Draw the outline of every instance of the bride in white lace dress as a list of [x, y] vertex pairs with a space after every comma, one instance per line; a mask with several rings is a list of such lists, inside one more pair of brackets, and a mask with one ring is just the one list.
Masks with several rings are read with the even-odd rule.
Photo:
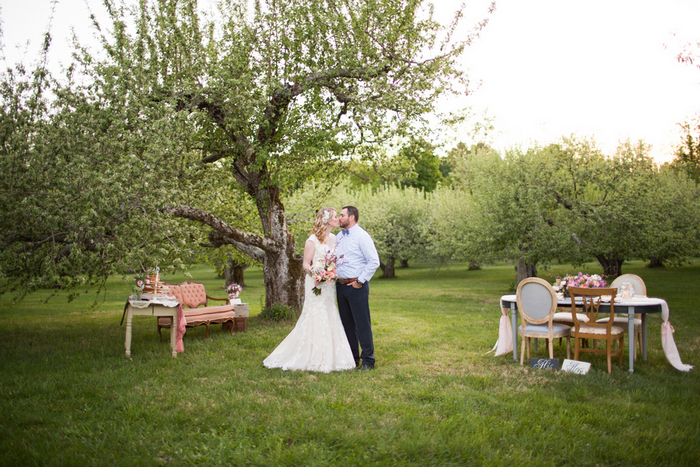
[[[317, 212], [311, 234], [305, 245], [303, 267], [306, 274], [304, 292], [304, 303], [302, 311], [294, 329], [264, 361], [264, 366], [268, 368], [281, 368], [285, 370], [304, 370], [328, 373], [332, 371], [337, 371], [353, 369], [356, 365], [339, 315], [336, 300], [336, 287], [333, 281], [317, 284], [311, 276], [312, 269], [318, 266], [327, 252], [335, 250], [335, 238], [330, 229], [338, 227], [337, 212], [331, 208], [323, 208]], [[321, 289], [320, 295], [316, 295], [312, 289], [317, 286]]]

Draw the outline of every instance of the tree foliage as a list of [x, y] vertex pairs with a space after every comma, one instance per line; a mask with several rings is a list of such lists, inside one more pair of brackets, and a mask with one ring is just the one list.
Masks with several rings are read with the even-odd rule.
[[643, 143], [633, 145], [628, 142], [621, 144], [612, 158], [602, 154], [592, 140], [564, 138], [560, 144], [523, 151], [517, 148], [509, 151], [502, 157], [485, 147], [461, 148], [450, 155], [457, 160], [453, 174], [454, 186], [472, 196], [461, 205], [474, 211], [472, 219], [482, 234], [472, 235], [461, 250], [468, 251], [478, 248], [514, 261], [518, 266], [518, 280], [537, 273], [536, 267], [555, 261], [566, 261], [575, 265], [596, 258], [607, 276], [619, 276], [624, 261], [636, 258], [653, 260], [659, 263], [678, 264], [698, 252], [698, 191], [684, 174], [659, 170], [648, 155], [649, 147]]
[[[32, 114], [32, 99], [11, 76], [5, 76], [6, 93], [14, 99], [3, 103], [14, 143], [7, 164], [31, 152], [35, 160], [15, 162], [13, 176], [25, 181], [37, 177], [41, 159], [66, 161], [63, 167], [45, 170], [47, 183], [59, 182], [50, 195], [65, 197], [50, 208], [40, 196], [48, 191], [45, 185], [2, 189], [14, 197], [5, 204], [25, 204], [32, 221], [22, 221], [19, 208], [7, 219], [19, 230], [30, 233], [32, 245], [55, 244], [60, 235], [71, 239], [70, 261], [91, 277], [102, 277], [135, 261], [136, 255], [126, 254], [134, 243], [159, 254], [163, 263], [183, 256], [180, 242], [187, 240], [186, 223], [174, 223], [173, 216], [209, 227], [208, 245], [231, 245], [263, 265], [267, 307], [279, 302], [300, 309], [302, 278], [300, 263], [282, 199], [289, 191], [324, 176], [336, 176], [339, 162], [365, 145], [377, 144], [418, 127], [441, 94], [464, 91], [467, 83], [455, 62], [474, 34], [459, 37], [458, 21], [447, 27], [438, 24], [420, 0], [361, 0], [222, 1], [219, 16], [212, 22], [198, 13], [196, 0], [144, 0], [130, 5], [104, 0], [112, 25], [97, 25], [105, 58], [82, 49], [68, 85], [51, 84], [53, 108]], [[222, 194], [238, 190], [251, 199], [258, 219], [257, 230], [236, 223], [237, 212], [211, 209], [212, 175], [227, 169], [231, 183]], [[57, 276], [78, 279], [78, 272], [50, 267], [32, 268], [23, 279], [20, 266], [3, 265], [3, 276], [43, 284]], [[69, 225], [31, 233], [29, 223], [62, 210], [81, 218]], [[5, 247], [22, 249], [23, 236], [4, 231]], [[100, 242], [99, 261], [93, 264], [79, 257]], [[40, 256], [56, 261], [57, 253]], [[12, 110], [25, 106], [24, 113]]]
[[691, 179], [695, 181], [696, 184], [700, 184], [700, 117], [693, 120], [684, 122], [680, 125], [682, 130], [682, 142], [677, 146], [674, 160], [668, 165], [675, 170], [686, 172]]
[[401, 148], [399, 152], [400, 155], [411, 163], [413, 170], [405, 175], [400, 182], [401, 185], [411, 187], [428, 192], [433, 192], [442, 178], [440, 170], [440, 162], [434, 151], [434, 146], [423, 139], [412, 139], [409, 144]]

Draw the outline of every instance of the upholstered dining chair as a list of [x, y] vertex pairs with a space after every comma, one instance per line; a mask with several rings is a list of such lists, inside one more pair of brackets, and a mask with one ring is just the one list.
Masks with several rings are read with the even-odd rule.
[[553, 316], [557, 306], [556, 292], [548, 282], [540, 278], [533, 277], [522, 280], [517, 287], [516, 296], [518, 310], [521, 318], [521, 324], [519, 328], [519, 333], [521, 337], [521, 366], [524, 362], [525, 348], [530, 359], [530, 338], [544, 338], [548, 340], [549, 358], [553, 359], [553, 339], [567, 337], [567, 358], [570, 358], [570, 328], [564, 324], [553, 323]]
[[[615, 319], [614, 308], [614, 300], [617, 292], [617, 288], [591, 288], [569, 287], [568, 291], [572, 302], [571, 314], [575, 325], [570, 330], [574, 343], [574, 360], [579, 360], [580, 352], [599, 353], [606, 353], [608, 373], [611, 373], [612, 366], [611, 361], [612, 356], [619, 356], [619, 365], [622, 365], [622, 355], [624, 347], [624, 331], [622, 327], [613, 324]], [[604, 323], [598, 321], [598, 316], [603, 296], [609, 296], [610, 304], [610, 320]], [[586, 323], [578, 319], [577, 309], [581, 309], [588, 319]], [[584, 348], [580, 345], [583, 339], [593, 340], [593, 346]], [[598, 349], [596, 344], [597, 340], [603, 340], [606, 344], [606, 349]], [[613, 349], [613, 341], [619, 341], [618, 349]], [[576, 303], [577, 296], [581, 302]]]
[[[615, 288], [619, 290], [620, 285], [624, 283], [630, 283], [634, 288], [634, 295], [639, 296], [646, 296], [646, 286], [642, 278], [634, 274], [624, 274], [619, 276], [612, 282], [611, 287]], [[634, 328], [636, 343], [634, 359], [636, 360], [637, 356], [637, 353], [641, 353], [642, 349], [641, 336], [642, 319], [638, 318], [634, 318]], [[625, 333], [628, 333], [628, 314], [620, 314], [615, 316], [613, 324], [622, 327]], [[606, 323], [610, 319], [606, 317], [598, 320], [599, 322]]]

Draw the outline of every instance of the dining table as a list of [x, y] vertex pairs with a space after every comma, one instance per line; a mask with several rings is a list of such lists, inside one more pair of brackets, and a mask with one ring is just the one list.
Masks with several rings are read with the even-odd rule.
[[[635, 341], [634, 319], [636, 314], [641, 315], [642, 327], [642, 360], [647, 361], [647, 315], [651, 313], [661, 313], [662, 309], [666, 302], [662, 299], [642, 296], [634, 296], [631, 298], [614, 299], [614, 308], [615, 314], [628, 314], [628, 336], [629, 370], [630, 374], [634, 372]], [[513, 339], [513, 357], [515, 361], [519, 361], [517, 353], [518, 322], [517, 303], [517, 298], [515, 294], [510, 295], [503, 295], [501, 298], [502, 307], [508, 306], [510, 309]], [[564, 311], [571, 309], [571, 297], [557, 297], [557, 306]], [[600, 312], [605, 313], [610, 313], [610, 303], [603, 302], [600, 308]]]

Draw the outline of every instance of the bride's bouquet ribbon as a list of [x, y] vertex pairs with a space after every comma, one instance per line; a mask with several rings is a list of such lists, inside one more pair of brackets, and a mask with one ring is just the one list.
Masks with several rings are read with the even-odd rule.
[[502, 314], [499, 324], [499, 336], [495, 345], [491, 351], [487, 352], [487, 354], [495, 351], [494, 357], [507, 354], [513, 351], [513, 340], [512, 327], [509, 319], [508, 318], [509, 308], [504, 306], [502, 302], [500, 303]]

